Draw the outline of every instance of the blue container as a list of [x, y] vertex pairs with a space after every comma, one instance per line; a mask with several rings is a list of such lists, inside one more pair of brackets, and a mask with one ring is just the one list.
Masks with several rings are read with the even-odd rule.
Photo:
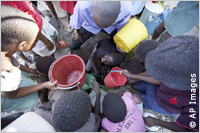
[[148, 33], [148, 35], [152, 35], [153, 34], [155, 29], [162, 21], [160, 18], [161, 17], [152, 16], [153, 20], [154, 21], [151, 21], [147, 22], [145, 26], [146, 26]]

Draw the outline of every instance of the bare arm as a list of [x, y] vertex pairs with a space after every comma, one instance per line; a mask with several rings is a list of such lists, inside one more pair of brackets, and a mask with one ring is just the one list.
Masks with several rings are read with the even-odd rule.
[[44, 14], [43, 16], [42, 12], [39, 11], [37, 7], [33, 4], [32, 5], [37, 12], [44, 18]]
[[38, 39], [42, 41], [48, 49], [49, 50], [51, 51], [52, 49], [53, 51], [54, 45], [47, 37], [46, 39], [46, 35], [45, 37], [41, 32], [39, 32], [38, 37]]
[[25, 66], [20, 64], [20, 70], [30, 73], [34, 74], [38, 74], [36, 69], [29, 68]]
[[152, 39], [156, 40], [165, 29], [164, 25], [164, 21], [161, 23], [155, 28], [154, 33], [152, 37]]
[[54, 7], [51, 1], [45, 1], [46, 4], [53, 14], [57, 21], [59, 25], [59, 29], [60, 28], [64, 26], [58, 17]]
[[122, 70], [122, 74], [125, 76], [130, 78], [131, 79], [139, 80], [147, 82], [152, 84], [159, 85], [160, 85], [160, 82], [152, 77], [150, 76], [148, 76], [144, 75], [146, 76], [140, 75], [132, 74], [127, 70]]
[[150, 76], [148, 72], [146, 71], [143, 72], [136, 75], [146, 76]]
[[55, 86], [57, 83], [57, 81], [53, 82], [53, 83], [48, 81], [48, 82], [41, 83], [34, 86], [24, 87], [18, 89], [18, 90], [10, 92], [2, 92], [2, 95], [8, 98], [13, 99], [23, 97], [31, 94], [38, 91], [42, 90], [46, 88], [53, 90], [57, 90], [55, 87]]
[[80, 29], [77, 29], [74, 36], [74, 40], [78, 40], [82, 41], [81, 32], [80, 34]]
[[144, 117], [145, 124], [150, 127], [153, 126], [160, 126], [168, 129], [175, 132], [191, 132], [191, 130], [184, 128], [178, 125], [177, 123], [173, 122], [167, 122], [151, 117], [146, 117], [145, 119]]
[[25, 57], [23, 53], [22, 53], [18, 55], [20, 56], [19, 57], [27, 63], [30, 64], [32, 63]]
[[[93, 68], [96, 74], [97, 75], [99, 75], [99, 71], [98, 71], [94, 62], [94, 53], [92, 53], [90, 57], [90, 60]], [[97, 76], [97, 77], [98, 77], [99, 76]]]

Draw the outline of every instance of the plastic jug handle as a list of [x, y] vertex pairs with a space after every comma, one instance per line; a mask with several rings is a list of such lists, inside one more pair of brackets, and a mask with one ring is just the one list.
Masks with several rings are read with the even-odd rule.
[[[111, 71], [108, 73], [117, 72], [121, 74], [122, 71], [116, 70], [112, 70], [114, 71]], [[129, 77], [127, 77], [127, 81], [129, 81]]]
[[62, 90], [71, 89], [76, 87], [81, 84], [80, 83], [80, 82], [79, 82], [73, 86], [67, 87], [63, 88], [65, 87], [61, 87], [57, 86], [55, 87]]
[[112, 70], [114, 71], [110, 71], [109, 73], [116, 72], [121, 73], [123, 71], [116, 70]]

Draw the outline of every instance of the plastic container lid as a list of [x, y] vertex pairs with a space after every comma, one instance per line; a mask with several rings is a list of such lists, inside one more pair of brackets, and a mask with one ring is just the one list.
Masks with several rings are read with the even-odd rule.
[[155, 3], [155, 4], [150, 1], [147, 1], [145, 5], [145, 8], [152, 12], [157, 14], [161, 14], [164, 10], [163, 7], [158, 4]]

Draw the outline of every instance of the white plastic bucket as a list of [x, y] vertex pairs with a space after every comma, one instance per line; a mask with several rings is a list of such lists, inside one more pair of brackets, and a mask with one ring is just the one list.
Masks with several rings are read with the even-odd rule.
[[149, 18], [149, 16], [153, 16], [157, 17], [162, 14], [164, 10], [163, 7], [158, 4], [152, 3], [151, 1], [147, 1], [145, 5], [145, 8], [141, 16], [140, 20], [144, 25], [148, 22]]

